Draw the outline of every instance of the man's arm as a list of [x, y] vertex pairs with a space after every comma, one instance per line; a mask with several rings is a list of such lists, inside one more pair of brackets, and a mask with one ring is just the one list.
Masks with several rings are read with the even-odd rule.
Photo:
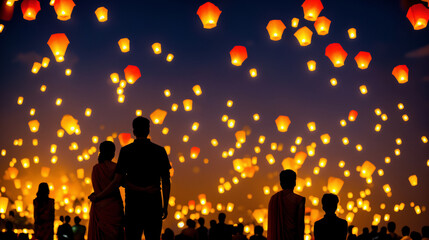
[[164, 206], [163, 207], [162, 215], [162, 219], [166, 219], [166, 218], [168, 214], [168, 209], [170, 193], [171, 185], [170, 181], [170, 177], [169, 175], [165, 175], [161, 177], [162, 183], [162, 193]]
[[305, 226], [304, 222], [305, 210], [305, 198], [303, 198], [299, 205], [298, 214], [298, 229], [299, 239], [302, 240], [304, 239], [304, 230]]
[[114, 178], [105, 189], [101, 192], [97, 194], [91, 194], [89, 197], [90, 200], [94, 202], [95, 201], [97, 201], [103, 199], [110, 194], [115, 190], [118, 189], [123, 178], [123, 175], [118, 173], [116, 173], [114, 177]]

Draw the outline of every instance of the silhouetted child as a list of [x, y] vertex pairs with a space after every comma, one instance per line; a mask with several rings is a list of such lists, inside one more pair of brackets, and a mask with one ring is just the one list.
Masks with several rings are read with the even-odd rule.
[[183, 229], [181, 233], [183, 235], [187, 237], [187, 239], [197, 240], [198, 238], [198, 234], [195, 228], [196, 226], [196, 224], [194, 220], [190, 219], [189, 218], [186, 222], [187, 228]]
[[401, 230], [402, 236], [401, 240], [411, 240], [411, 237], [409, 236], [410, 234], [410, 228], [407, 226], [403, 226]]
[[249, 240], [266, 240], [268, 239], [263, 236], [263, 232], [264, 230], [262, 226], [257, 225], [257, 226], [254, 227], [254, 232], [255, 234], [249, 238], [251, 239]]
[[169, 228], [166, 228], [163, 234], [162, 235], [161, 239], [164, 240], [173, 240], [175, 239], [173, 230]]
[[198, 220], [198, 222], [200, 226], [201, 227], [197, 228], [198, 238], [200, 240], [208, 240], [208, 229], [204, 226], [205, 222], [205, 219], [201, 217]]
[[396, 227], [396, 223], [394, 222], [389, 222], [387, 226], [388, 234], [388, 240], [400, 240], [400, 236], [395, 233]]
[[[58, 240], [72, 240], [73, 238], [73, 232], [72, 228], [69, 223], [70, 223], [71, 219], [70, 216], [67, 215], [64, 219], [64, 223], [60, 226], [58, 228], [57, 232]], [[60, 219], [61, 221], [61, 216]]]
[[353, 231], [354, 225], [350, 225], [348, 228], [348, 235], [347, 240], [357, 240], [357, 237], [354, 233], [353, 235]]
[[429, 226], [423, 226], [422, 229], [422, 240], [429, 240]]
[[325, 217], [315, 223], [314, 228], [314, 234], [315, 240], [346, 240], [347, 234], [347, 227], [348, 225], [346, 220], [339, 218], [334, 214], [337, 208], [339, 200], [337, 196], [333, 194], [325, 194], [322, 198], [322, 207], [325, 212]]
[[86, 227], [80, 224], [81, 220], [77, 215], [74, 219], [74, 221], [75, 225], [72, 228], [74, 239], [75, 240], [83, 240], [85, 239]]
[[0, 233], [1, 239], [8, 240], [17, 240], [17, 235], [13, 230], [13, 223], [11, 221], [7, 221], [5, 224], [6, 232], [5, 232], [1, 234]]
[[216, 224], [217, 226], [216, 220], [212, 220], [208, 223], [210, 223], [209, 236], [209, 240], [215, 240], [216, 228]]
[[244, 230], [244, 225], [241, 223], [239, 223], [236, 228], [236, 233], [232, 236], [232, 240], [247, 240], [247, 237], [243, 234]]

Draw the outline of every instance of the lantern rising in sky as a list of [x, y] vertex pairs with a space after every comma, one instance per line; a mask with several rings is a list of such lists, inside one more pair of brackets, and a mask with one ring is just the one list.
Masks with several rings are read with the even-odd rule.
[[329, 192], [334, 194], [338, 194], [340, 191], [344, 183], [344, 181], [342, 179], [334, 177], [329, 177], [328, 180], [328, 185], [327, 187]]
[[198, 156], [200, 152], [200, 148], [196, 147], [192, 147], [190, 153], [191, 160], [192, 159], [196, 159]]
[[216, 6], [210, 2], [207, 2], [199, 7], [197, 13], [205, 29], [211, 29], [217, 26], [217, 23], [220, 15], [222, 11]]
[[331, 22], [328, 18], [321, 16], [323, 17], [318, 17], [314, 24], [314, 26], [319, 36], [320, 35], [327, 35], [329, 32]]
[[108, 19], [108, 9], [104, 7], [100, 7], [96, 9], [95, 13], [99, 22], [106, 22]]
[[150, 114], [150, 119], [151, 119], [153, 124], [159, 124], [159, 125], [163, 124], [163, 122], [167, 114], [167, 112], [163, 110], [159, 109], [156, 109], [155, 111]]
[[344, 65], [344, 62], [348, 54], [347, 53], [342, 47], [340, 44], [336, 43], [332, 43], [327, 46], [325, 50], [325, 56], [326, 56], [330, 59], [334, 66], [335, 67], [340, 67]]
[[64, 33], [55, 33], [57, 34], [52, 34], [47, 43], [49, 46], [51, 50], [54, 55], [57, 62], [63, 62], [65, 53], [70, 42], [69, 41], [67, 37]]
[[302, 46], [307, 46], [311, 44], [311, 41], [313, 33], [310, 29], [305, 26], [296, 31], [294, 35], [297, 39], [301, 47]]
[[246, 48], [243, 46], [236, 46], [230, 51], [231, 63], [236, 66], [241, 66], [242, 64], [247, 58], [248, 57]]
[[271, 20], [266, 27], [267, 30], [269, 34], [271, 40], [276, 41], [277, 41], [281, 40], [283, 33], [286, 28], [286, 27], [282, 21], [280, 20]]
[[141, 77], [141, 73], [138, 67], [133, 65], [128, 65], [124, 70], [125, 78], [128, 84], [133, 84]]
[[62, 21], [66, 21], [70, 19], [73, 9], [75, 6], [75, 4], [73, 0], [55, 0], [54, 7], [55, 11], [57, 15], [57, 19], [58, 19]]
[[371, 62], [372, 58], [370, 53], [368, 52], [361, 51], [355, 56], [355, 60], [357, 64], [358, 68], [363, 69], [367, 69], [370, 62]]
[[348, 34], [350, 39], [355, 39], [357, 36], [356, 30], [355, 28], [352, 28], [348, 29]]
[[358, 115], [358, 112], [355, 110], [351, 110], [349, 113], [348, 119], [350, 120], [348, 121], [354, 122], [356, 119]]
[[161, 54], [162, 52], [161, 44], [157, 42], [158, 43], [154, 43], [152, 44], [152, 48], [155, 54]]
[[130, 40], [127, 38], [123, 38], [118, 41], [118, 44], [120, 48], [121, 52], [124, 52], [125, 53], [130, 51]]
[[289, 126], [291, 122], [288, 116], [280, 115], [275, 121], [277, 128], [279, 132], [287, 132]]
[[21, 4], [21, 8], [23, 16], [24, 19], [30, 21], [35, 20], [38, 13], [41, 10], [40, 3], [38, 0], [23, 0], [23, 1]]
[[395, 67], [392, 72], [393, 76], [397, 79], [398, 83], [403, 84], [407, 82], [408, 82], [408, 74], [409, 70], [407, 66], [405, 65], [399, 65]]
[[305, 0], [302, 6], [304, 14], [304, 18], [309, 21], [316, 21], [320, 13], [323, 9], [324, 8], [322, 2], [319, 0]]
[[406, 16], [412, 25], [415, 31], [416, 30], [420, 30], [426, 28], [429, 18], [429, 9], [425, 7], [422, 3], [419, 3], [414, 5], [409, 8]]

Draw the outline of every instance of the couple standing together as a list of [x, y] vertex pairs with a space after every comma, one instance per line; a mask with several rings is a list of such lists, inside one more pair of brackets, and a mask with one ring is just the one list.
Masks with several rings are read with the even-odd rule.
[[[143, 117], [138, 117], [133, 120], [133, 132], [136, 137], [133, 143], [123, 147], [120, 152], [117, 164], [111, 162], [115, 155], [115, 146], [113, 142], [107, 141], [100, 144], [99, 163], [93, 167], [92, 176], [92, 181], [94, 192], [88, 197], [92, 202], [88, 235], [88, 240], [120, 240], [125, 238], [129, 240], [140, 240], [144, 231], [146, 240], [159, 240], [162, 226], [162, 220], [166, 218], [170, 191], [170, 163], [164, 148], [153, 143], [148, 138], [150, 127], [150, 121]], [[125, 187], [125, 216], [123, 210], [123, 204], [119, 190], [119, 186]]]

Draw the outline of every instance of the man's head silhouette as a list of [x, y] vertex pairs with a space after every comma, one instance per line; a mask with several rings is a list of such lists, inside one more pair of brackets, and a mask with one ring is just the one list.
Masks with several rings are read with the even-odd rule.
[[296, 174], [293, 170], [287, 169], [289, 170], [283, 170], [280, 174], [280, 184], [283, 190], [288, 189], [289, 189], [293, 190], [296, 185]]
[[224, 223], [226, 218], [226, 214], [224, 213], [219, 213], [218, 217], [219, 223]]
[[339, 201], [339, 200], [338, 196], [330, 193], [328, 194], [324, 194], [322, 198], [322, 207], [326, 214], [334, 214], [337, 208]]
[[146, 118], [140, 116], [140, 117], [135, 118], [132, 123], [134, 136], [135, 135], [138, 138], [145, 138], [149, 135], [150, 129], [150, 121]]

